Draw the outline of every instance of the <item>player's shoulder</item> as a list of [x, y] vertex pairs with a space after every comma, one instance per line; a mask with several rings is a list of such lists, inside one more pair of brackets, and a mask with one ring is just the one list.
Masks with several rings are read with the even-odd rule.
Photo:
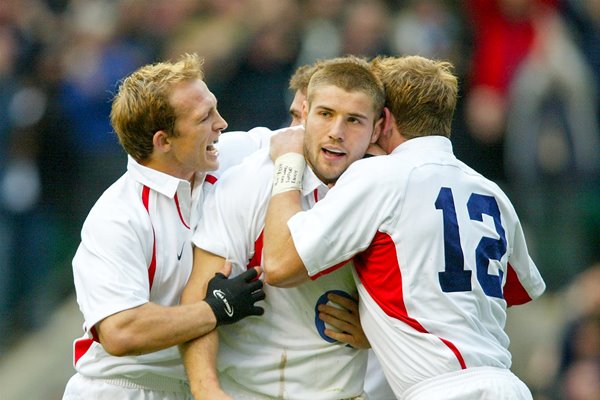
[[356, 161], [350, 165], [344, 175], [352, 176], [354, 180], [359, 181], [363, 184], [372, 185], [376, 185], [385, 184], [391, 181], [397, 181], [401, 174], [406, 173], [409, 167], [409, 163], [405, 160], [394, 155], [381, 155], [361, 159]]
[[264, 148], [259, 150], [247, 157], [240, 163], [229, 168], [211, 185], [211, 190], [220, 201], [234, 202], [236, 203], [250, 201], [248, 202], [257, 201], [252, 199], [261, 198], [262, 193], [269, 192], [272, 178], [273, 164], [269, 157], [268, 148]]
[[221, 175], [220, 181], [235, 181], [246, 180], [250, 178], [260, 179], [260, 177], [271, 173], [273, 168], [273, 164], [269, 156], [269, 147], [258, 150], [244, 158], [240, 163], [229, 168]]
[[392, 161], [389, 155], [381, 155], [379, 156], [371, 156], [360, 159], [354, 162], [349, 166], [348, 171], [350, 171], [354, 174], [361, 175], [372, 175], [376, 173], [386, 166], [389, 166]]
[[219, 140], [216, 145], [218, 149], [248, 149], [255, 150], [266, 146], [269, 142], [270, 138], [273, 134], [273, 131], [265, 127], [257, 127], [247, 131], [232, 131], [224, 132], [220, 135]]
[[105, 226], [115, 224], [132, 224], [132, 221], [142, 219], [147, 213], [144, 207], [142, 199], [142, 185], [126, 174], [125, 174], [102, 193], [90, 210], [86, 219], [86, 224]]
[[461, 167], [462, 171], [476, 181], [481, 193], [492, 196], [498, 201], [503, 208], [510, 210], [514, 213], [515, 211], [512, 202], [500, 183], [489, 178], [458, 159], [458, 165]]

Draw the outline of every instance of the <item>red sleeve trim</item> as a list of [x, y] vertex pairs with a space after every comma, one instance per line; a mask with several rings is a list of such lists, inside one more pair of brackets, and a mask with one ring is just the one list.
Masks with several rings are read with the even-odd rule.
[[310, 277], [311, 280], [315, 280], [324, 275], [326, 275], [338, 269], [343, 266], [351, 260], [346, 260], [337, 264]]
[[504, 297], [507, 303], [507, 306], [510, 306], [524, 304], [532, 300], [525, 289], [520, 282], [518, 277], [512, 265], [508, 264], [507, 277], [506, 282], [503, 289], [504, 293]]

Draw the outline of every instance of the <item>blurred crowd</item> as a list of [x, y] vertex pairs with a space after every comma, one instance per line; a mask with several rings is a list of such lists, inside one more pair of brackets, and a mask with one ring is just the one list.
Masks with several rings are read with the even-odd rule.
[[[511, 197], [524, 225], [533, 256], [552, 293], [566, 291], [600, 256], [600, 0], [0, 0], [0, 354], [23, 333], [42, 327], [51, 311], [73, 291], [70, 261], [77, 247], [82, 221], [100, 193], [125, 171], [126, 158], [108, 124], [111, 101], [119, 80], [141, 65], [163, 59], [173, 59], [186, 52], [196, 52], [205, 58], [206, 82], [218, 99], [220, 112], [229, 123], [229, 130], [247, 130], [258, 125], [276, 129], [289, 123], [289, 77], [298, 66], [320, 59], [349, 54], [365, 56], [417, 54], [453, 62], [461, 83], [461, 96], [453, 130], [455, 153], [480, 172], [499, 183]], [[581, 363], [574, 356], [580, 349], [566, 343], [559, 373], [568, 381], [571, 368], [579, 368], [600, 383], [600, 302], [565, 330], [565, 341], [584, 335], [592, 335], [591, 356]], [[567, 399], [586, 399], [574, 394]]]

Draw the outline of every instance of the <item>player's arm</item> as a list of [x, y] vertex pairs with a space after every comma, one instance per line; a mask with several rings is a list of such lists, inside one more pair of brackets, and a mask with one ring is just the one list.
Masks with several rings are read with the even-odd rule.
[[138, 355], [152, 352], [171, 347], [205, 334], [215, 328], [217, 320], [209, 305], [205, 302], [200, 302], [183, 306], [167, 307], [148, 302], [140, 306], [119, 312], [105, 318], [96, 325], [96, 330], [100, 342], [108, 353], [115, 356]]
[[[218, 335], [215, 330], [205, 335], [184, 343], [180, 347], [190, 384], [191, 390], [197, 400], [204, 399], [231, 399], [220, 389], [216, 368], [216, 356], [218, 349]], [[225, 263], [225, 259], [221, 257], [196, 247], [194, 251], [194, 262], [191, 276], [182, 294], [181, 301], [182, 305], [191, 304], [196, 304], [205, 296], [212, 296], [212, 291], [220, 289], [210, 284], [216, 275], [225, 270], [225, 275], [229, 275], [231, 268], [230, 263]], [[257, 280], [253, 282], [255, 289], [251, 304], [235, 304], [231, 303], [232, 309], [226, 309], [223, 318], [234, 318], [237, 313], [244, 312], [244, 307], [253, 308], [252, 315], [259, 315], [263, 312], [262, 308], [253, 306], [254, 302], [264, 299], [264, 292], [259, 290], [262, 286], [262, 282]], [[255, 278], [261, 270], [253, 269], [233, 279], [243, 279], [248, 282]], [[235, 320], [222, 322], [226, 323], [235, 322]]]
[[166, 307], [149, 301], [148, 276], [144, 240], [139, 238], [145, 233], [151, 234], [151, 229], [134, 231], [131, 225], [123, 222], [128, 218], [127, 213], [134, 211], [114, 212], [114, 204], [101, 204], [99, 208], [91, 211], [82, 230], [82, 241], [73, 260], [73, 271], [81, 307], [86, 319], [86, 325], [96, 334], [99, 341], [107, 352], [115, 356], [138, 355], [165, 349], [209, 332], [216, 324], [216, 319], [208, 304], [204, 302], [183, 307]]
[[301, 188], [302, 176], [305, 166], [303, 151], [304, 129], [302, 125], [282, 130], [272, 137], [270, 143], [270, 157], [275, 162], [274, 171], [273, 193], [266, 212], [264, 235], [265, 247], [263, 251], [263, 265], [266, 282], [274, 286], [285, 287], [292, 287], [308, 280], [308, 274], [300, 257], [295, 247], [289, 230], [286, 223], [293, 215], [302, 210], [301, 205]]
[[[300, 211], [300, 193], [293, 189], [272, 195], [267, 209], [265, 226], [264, 267], [268, 284], [285, 287], [296, 285], [309, 277], [315, 279], [340, 267], [349, 259], [369, 246], [378, 230], [384, 223], [393, 224], [389, 219], [390, 213], [388, 207], [394, 203], [394, 193], [390, 193], [393, 186], [389, 184], [392, 178], [385, 175], [373, 176], [372, 170], [382, 167], [381, 163], [387, 161], [381, 156], [355, 162], [341, 176], [334, 187], [329, 190], [326, 197], [309, 210]], [[274, 188], [278, 178], [274, 177]], [[285, 155], [277, 158], [277, 163]], [[365, 204], [378, 205], [369, 207]]]
[[261, 284], [249, 283], [258, 274], [258, 270], [253, 276], [241, 277], [229, 280], [221, 276], [212, 276], [208, 284], [212, 289], [222, 291], [228, 302], [233, 305], [238, 305], [239, 313], [233, 318], [223, 316], [221, 311], [223, 300], [213, 295], [202, 296], [195, 301], [188, 304], [176, 306], [164, 306], [150, 302], [112, 314], [96, 324], [96, 330], [100, 342], [108, 353], [115, 356], [136, 355], [145, 354], [174, 346], [206, 334], [211, 331], [219, 324], [234, 322], [246, 316], [262, 312], [253, 303], [264, 298]]
[[271, 198], [267, 210], [264, 233], [263, 267], [265, 272], [265, 279], [268, 284], [281, 287], [293, 287], [309, 279], [308, 274], [294, 244], [287, 222], [293, 215], [301, 210], [300, 191], [289, 191], [275, 195]]
[[[180, 349], [190, 384], [190, 388], [196, 399], [209, 399], [211, 395], [215, 398], [228, 398], [221, 390], [216, 369], [216, 356], [218, 349], [218, 334], [215, 330], [208, 334], [181, 345]], [[181, 304], [195, 303], [202, 299], [206, 292], [208, 280], [221, 269], [225, 261], [223, 258], [194, 247], [194, 260], [192, 272], [181, 298]]]

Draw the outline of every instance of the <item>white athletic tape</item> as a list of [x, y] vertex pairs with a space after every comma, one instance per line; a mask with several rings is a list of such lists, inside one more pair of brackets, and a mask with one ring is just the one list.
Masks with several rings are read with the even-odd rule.
[[276, 159], [275, 163], [273, 179], [272, 196], [281, 193], [294, 190], [301, 190], [303, 173], [306, 166], [306, 162], [303, 155], [289, 152], [291, 153], [286, 153]]

